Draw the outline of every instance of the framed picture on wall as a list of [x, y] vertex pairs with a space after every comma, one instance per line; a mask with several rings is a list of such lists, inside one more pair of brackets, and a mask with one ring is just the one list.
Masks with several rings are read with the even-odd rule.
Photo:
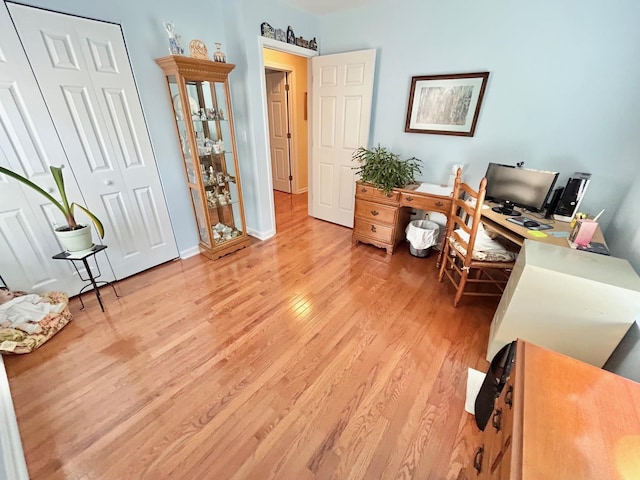
[[489, 72], [423, 76], [416, 76], [412, 77], [405, 127], [405, 132], [465, 136], [473, 136], [488, 78]]

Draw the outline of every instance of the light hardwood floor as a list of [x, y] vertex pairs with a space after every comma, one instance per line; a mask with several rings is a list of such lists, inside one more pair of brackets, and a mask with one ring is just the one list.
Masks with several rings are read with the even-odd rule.
[[459, 471], [469, 463], [478, 436], [471, 416], [463, 411], [468, 366], [486, 370], [485, 354], [490, 323], [497, 300], [466, 299], [454, 310], [452, 286], [436, 282], [435, 255], [425, 259], [411, 257], [406, 246], [390, 257], [370, 245], [351, 246], [351, 230], [306, 216], [306, 195], [276, 194], [278, 236], [213, 262], [201, 256], [167, 264], [117, 283], [120, 300], [107, 288], [102, 290], [107, 311], [102, 314], [92, 294], [85, 295], [86, 311], [81, 311], [77, 298], [72, 301], [73, 322], [32, 355], [4, 357], [31, 479], [164, 479], [432, 479], [463, 478]]

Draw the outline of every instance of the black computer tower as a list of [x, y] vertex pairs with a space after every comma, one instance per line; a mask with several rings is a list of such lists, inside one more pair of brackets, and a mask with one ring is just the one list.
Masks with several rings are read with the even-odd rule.
[[576, 172], [568, 181], [557, 204], [553, 215], [554, 219], [559, 221], [570, 222], [573, 218], [578, 209], [583, 198], [590, 180], [591, 174], [588, 173]]

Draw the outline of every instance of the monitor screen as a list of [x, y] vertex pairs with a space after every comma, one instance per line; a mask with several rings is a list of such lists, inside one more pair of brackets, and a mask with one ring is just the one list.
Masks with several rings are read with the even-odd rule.
[[486, 174], [487, 183], [486, 192], [486, 199], [503, 203], [507, 206], [506, 211], [501, 213], [509, 214], [509, 205], [513, 204], [534, 211], [539, 211], [543, 209], [558, 177], [558, 172], [540, 171], [493, 163], [489, 163]]

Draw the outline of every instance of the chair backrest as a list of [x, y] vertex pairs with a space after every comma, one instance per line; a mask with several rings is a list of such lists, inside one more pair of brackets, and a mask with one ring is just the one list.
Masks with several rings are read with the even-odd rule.
[[[452, 207], [447, 225], [446, 240], [451, 239], [461, 245], [467, 253], [463, 263], [467, 266], [471, 263], [473, 250], [479, 226], [481, 220], [482, 208], [486, 193], [486, 178], [482, 179], [477, 191], [472, 188], [467, 184], [460, 181], [460, 174], [458, 174], [454, 185]], [[469, 237], [465, 238], [458, 233], [458, 229], [464, 231]]]

